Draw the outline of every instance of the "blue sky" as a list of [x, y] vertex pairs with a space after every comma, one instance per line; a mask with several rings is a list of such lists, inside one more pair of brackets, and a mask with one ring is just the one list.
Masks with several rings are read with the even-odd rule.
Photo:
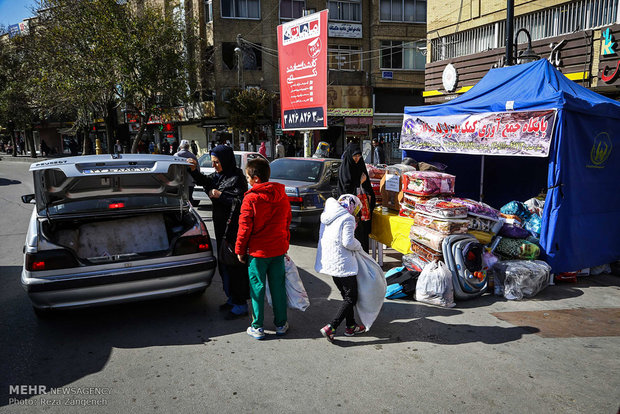
[[28, 17], [32, 16], [31, 8], [38, 3], [34, 0], [0, 0], [0, 24], [6, 27], [11, 24], [16, 24]]

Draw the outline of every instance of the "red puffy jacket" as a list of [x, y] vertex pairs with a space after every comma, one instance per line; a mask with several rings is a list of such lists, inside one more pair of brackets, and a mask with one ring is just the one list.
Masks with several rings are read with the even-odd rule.
[[291, 210], [290, 203], [286, 194], [284, 185], [272, 181], [255, 185], [245, 193], [239, 219], [239, 227], [235, 249], [236, 254], [248, 254], [254, 257], [266, 258], [279, 256], [288, 252], [290, 236]]

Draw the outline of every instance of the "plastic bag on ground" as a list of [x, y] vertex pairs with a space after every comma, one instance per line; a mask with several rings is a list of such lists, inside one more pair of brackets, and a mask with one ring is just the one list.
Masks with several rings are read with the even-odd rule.
[[512, 260], [510, 261], [498, 262], [493, 267], [494, 274], [503, 282], [504, 288], [504, 298], [511, 300], [520, 300], [524, 298], [530, 298], [534, 296], [544, 289], [549, 283], [549, 276], [552, 268], [545, 262], [536, 260]]
[[357, 277], [358, 289], [358, 298], [355, 308], [361, 322], [365, 327], [367, 331], [370, 329], [382, 307], [387, 289], [387, 283], [381, 268], [368, 254], [360, 251], [356, 251], [355, 255], [358, 265], [358, 273]]
[[[287, 297], [287, 308], [304, 311], [309, 307], [310, 303], [308, 296], [300, 277], [296, 266], [292, 260], [288, 255], [285, 255], [285, 285]], [[270, 306], [272, 306], [272, 300], [268, 282], [266, 279], [265, 290], [265, 295]]]
[[447, 265], [440, 261], [427, 264], [424, 268], [417, 281], [415, 299], [417, 301], [450, 308], [455, 306], [454, 299], [454, 295], [452, 281], [452, 274]]

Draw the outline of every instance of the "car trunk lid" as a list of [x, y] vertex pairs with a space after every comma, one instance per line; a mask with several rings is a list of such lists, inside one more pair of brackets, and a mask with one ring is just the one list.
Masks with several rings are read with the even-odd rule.
[[49, 218], [63, 215], [116, 210], [141, 210], [153, 208], [169, 209], [173, 208], [180, 209], [186, 205], [187, 191], [185, 180], [188, 165], [185, 158], [171, 156], [135, 154], [102, 155], [75, 157], [43, 161], [31, 165], [30, 169], [33, 173], [37, 208], [39, 212], [45, 211]]

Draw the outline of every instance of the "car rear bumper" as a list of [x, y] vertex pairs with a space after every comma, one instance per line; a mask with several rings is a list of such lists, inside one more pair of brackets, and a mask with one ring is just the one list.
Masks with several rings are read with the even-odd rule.
[[93, 272], [73, 273], [69, 275], [50, 278], [29, 278], [25, 271], [22, 274], [22, 285], [28, 294], [34, 307], [46, 309], [55, 308], [74, 308], [134, 301], [153, 298], [170, 296], [202, 290], [209, 286], [215, 272], [216, 262], [213, 256], [199, 259], [188, 259], [176, 262], [138, 266], [129, 269]]
[[304, 225], [317, 225], [320, 221], [320, 216], [323, 210], [324, 209], [310, 209], [306, 210], [292, 210], [291, 228], [295, 228]]

